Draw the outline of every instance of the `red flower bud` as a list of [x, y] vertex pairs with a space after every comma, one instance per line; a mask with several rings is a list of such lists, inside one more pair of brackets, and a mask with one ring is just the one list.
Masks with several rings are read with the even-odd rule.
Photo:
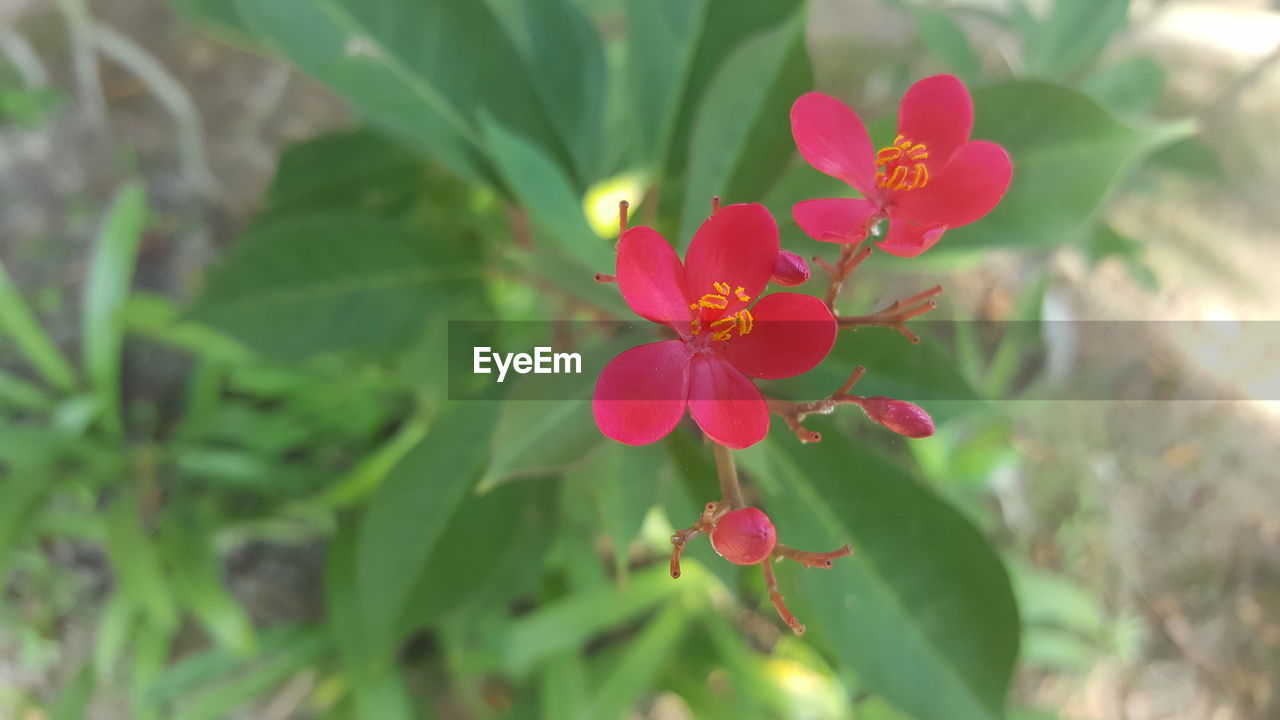
[[922, 438], [932, 436], [935, 430], [933, 421], [926, 411], [914, 404], [884, 396], [877, 396], [862, 399], [858, 403], [872, 420], [883, 425], [894, 432], [912, 438]]
[[710, 540], [715, 550], [728, 561], [741, 565], [757, 564], [769, 557], [775, 547], [777, 540], [775, 527], [764, 512], [754, 507], [749, 507], [730, 512], [720, 518], [710, 534]]
[[780, 249], [777, 256], [772, 277], [773, 281], [783, 286], [790, 287], [802, 284], [810, 278], [810, 270], [805, 260], [799, 255], [789, 251]]

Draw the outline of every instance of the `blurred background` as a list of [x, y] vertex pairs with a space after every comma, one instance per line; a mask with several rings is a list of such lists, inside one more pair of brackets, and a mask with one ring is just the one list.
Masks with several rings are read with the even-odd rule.
[[[0, 718], [84, 718], [484, 718], [1259, 719], [1280, 717], [1280, 336], [1274, 323], [1280, 287], [1280, 7], [1263, 0], [811, 0], [316, 0], [0, 0]], [[1003, 143], [1015, 159], [1014, 187], [998, 210], [913, 261], [874, 254], [840, 302], [845, 314], [863, 314], [939, 282], [941, 308], [915, 324], [920, 346], [883, 327], [848, 332], [819, 372], [768, 389], [795, 400], [823, 397], [859, 362], [869, 368], [864, 388], [921, 403], [939, 422], [936, 437], [905, 443], [848, 410], [808, 422], [826, 440], [803, 448], [784, 430], [739, 456], [751, 498], [774, 516], [783, 543], [818, 550], [852, 541], [857, 554], [826, 573], [779, 566], [784, 592], [810, 633], [795, 639], [776, 619], [757, 571], [733, 568], [695, 541], [679, 582], [666, 577], [667, 538], [717, 493], [710, 453], [687, 427], [647, 449], [605, 444], [579, 399], [449, 402], [443, 351], [448, 320], [542, 321], [628, 319], [614, 288], [590, 280], [609, 268], [617, 199], [682, 247], [715, 193], [729, 202], [767, 202], [791, 251], [835, 257], [790, 223], [791, 202], [849, 191], [796, 159], [785, 112], [796, 96], [816, 88], [849, 102], [886, 145], [902, 91], [937, 71], [957, 74], [974, 89], [977, 137]]]

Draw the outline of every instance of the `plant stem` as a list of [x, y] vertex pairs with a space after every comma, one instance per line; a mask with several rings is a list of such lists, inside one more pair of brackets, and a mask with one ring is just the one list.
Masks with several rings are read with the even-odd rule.
[[712, 445], [717, 468], [723, 502], [731, 504], [736, 509], [746, 507], [740, 485], [735, 463], [730, 449], [712, 440]]

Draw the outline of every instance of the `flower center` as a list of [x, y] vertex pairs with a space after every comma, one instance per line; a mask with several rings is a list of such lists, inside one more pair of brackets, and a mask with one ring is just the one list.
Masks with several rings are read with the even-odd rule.
[[690, 324], [690, 335], [699, 336], [705, 329], [709, 334], [710, 339], [716, 341], [729, 341], [736, 332], [739, 336], [749, 334], [753, 328], [754, 322], [752, 314], [744, 307], [752, 298], [744, 293], [744, 287], [740, 286], [733, 288], [726, 282], [714, 282], [713, 292], [705, 294], [696, 302], [689, 304], [694, 316]]
[[883, 167], [876, 174], [877, 186], [895, 191], [902, 191], [925, 187], [928, 182], [928, 171], [925, 161], [929, 156], [925, 144], [912, 142], [899, 134], [895, 139], [893, 144], [879, 150], [876, 157], [876, 164]]

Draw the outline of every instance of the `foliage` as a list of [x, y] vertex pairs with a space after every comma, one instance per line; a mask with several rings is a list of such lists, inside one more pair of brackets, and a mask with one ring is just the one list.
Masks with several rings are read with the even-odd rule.
[[[102, 548], [114, 581], [99, 617], [92, 662], [67, 680], [55, 717], [78, 717], [85, 698], [121, 687], [136, 718], [217, 718], [274, 695], [282, 684], [308, 678], [307, 708], [321, 717], [379, 720], [437, 716], [430, 689], [444, 687], [466, 717], [614, 718], [672, 692], [703, 717], [867, 717], [953, 720], [1002, 718], [1024, 624], [1027, 661], [1058, 666], [1111, 641], [1109, 620], [1094, 606], [1045, 607], [1056, 581], [1017, 568], [1013, 584], [962, 486], [1010, 461], [1004, 424], [981, 401], [1009, 395], [1026, 337], [984, 356], [973, 338], [930, 337], [914, 349], [888, 330], [847, 335], [817, 373], [776, 387], [783, 396], [819, 396], [863, 363], [873, 390], [954, 402], [935, 410], [944, 432], [911, 453], [864, 440], [844, 416], [816, 421], [826, 440], [800, 448], [783, 428], [742, 460], [767, 506], [799, 547], [855, 544], [855, 561], [834, 571], [784, 574], [812, 631], [801, 640], [743, 636], [761, 593], [737, 591], [762, 581], [714, 562], [706, 546], [691, 546], [680, 582], [670, 581], [663, 562], [670, 530], [696, 517], [715, 474], [685, 433], [643, 451], [602, 443], [583, 400], [451, 401], [442, 352], [450, 319], [622, 318], [620, 301], [589, 278], [612, 267], [611, 241], [597, 237], [581, 207], [589, 187], [627, 173], [643, 178], [647, 193], [631, 201], [647, 222], [686, 243], [713, 194], [732, 202], [767, 200], [789, 234], [789, 205], [798, 181], [785, 112], [813, 82], [804, 3], [769, 0], [492, 0], [172, 0], [175, 7], [238, 41], [276, 51], [350, 103], [365, 125], [289, 147], [261, 210], [186, 303], [128, 289], [148, 218], [142, 187], [126, 184], [104, 215], [88, 272], [77, 361], [47, 335], [12, 279], [0, 267], [0, 397], [0, 567], [24, 584], [37, 575], [39, 547], [58, 542]], [[1126, 3], [1058, 1], [1039, 19], [1018, 2], [994, 20], [1026, 42], [1016, 78], [989, 72], [965, 31], [966, 13], [905, 2], [925, 49], [979, 88], [975, 137], [1001, 142], [1013, 155], [1016, 180], [1002, 206], [983, 222], [948, 233], [937, 253], [1077, 245], [1097, 261], [1118, 254], [1141, 273], [1140, 251], [1105, 225], [1106, 203], [1153, 152], [1190, 131], [1146, 118], [1164, 78], [1146, 59], [1104, 64], [1097, 57], [1124, 22]], [[257, 540], [326, 546], [324, 619], [285, 627], [256, 624], [228, 586], [223, 560]], [[128, 351], [143, 345], [191, 363], [177, 408], [129, 392]], [[23, 618], [48, 624], [64, 608], [51, 605]], [[201, 629], [197, 650], [179, 642], [189, 624]]]

